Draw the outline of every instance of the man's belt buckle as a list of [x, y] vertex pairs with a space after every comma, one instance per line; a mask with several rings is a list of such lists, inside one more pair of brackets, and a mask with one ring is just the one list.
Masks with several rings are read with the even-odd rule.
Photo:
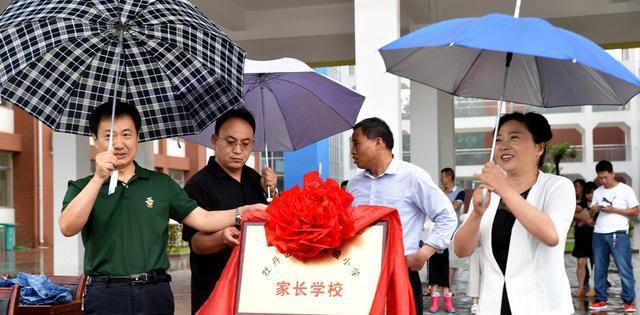
[[141, 273], [143, 274], [135, 274], [130, 276], [130, 281], [132, 285], [148, 283], [150, 281], [149, 274], [145, 273]]

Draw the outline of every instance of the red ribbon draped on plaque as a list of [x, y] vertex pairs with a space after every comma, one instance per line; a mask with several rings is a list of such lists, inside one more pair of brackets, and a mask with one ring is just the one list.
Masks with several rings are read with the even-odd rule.
[[[395, 209], [379, 206], [359, 206], [355, 208], [347, 208], [352, 197], [334, 189], [335, 181], [319, 182], [317, 173], [310, 173], [305, 176], [305, 186], [301, 192], [297, 187], [292, 189], [289, 196], [284, 191], [281, 199], [298, 204], [306, 199], [312, 205], [316, 200], [316, 206], [323, 203], [324, 210], [334, 216], [325, 215], [301, 214], [310, 217], [320, 218], [317, 223], [327, 220], [340, 221], [340, 228], [335, 229], [335, 224], [328, 224], [336, 230], [327, 233], [330, 239], [321, 242], [311, 243], [300, 242], [304, 237], [289, 231], [280, 236], [273, 217], [268, 220], [268, 215], [274, 215], [273, 211], [248, 211], [243, 214], [243, 222], [259, 222], [266, 221], [265, 228], [269, 244], [275, 246], [280, 250], [286, 249], [291, 254], [302, 259], [313, 259], [313, 255], [325, 248], [334, 248], [342, 245], [342, 240], [346, 240], [380, 220], [388, 222], [388, 231], [381, 271], [371, 309], [369, 314], [415, 315], [415, 309], [412, 290], [408, 277], [408, 271], [405, 260], [400, 219]], [[236, 246], [213, 292], [197, 314], [234, 314], [235, 309], [240, 257], [240, 247]], [[344, 211], [332, 209], [332, 206], [327, 206], [327, 193], [331, 194], [330, 199], [337, 204], [346, 204]], [[272, 204], [280, 210], [276, 213], [282, 213], [283, 206], [275, 199]], [[287, 220], [286, 216], [278, 216], [279, 220]], [[280, 224], [294, 224], [289, 221]], [[309, 184], [313, 185], [313, 189], [309, 190]]]

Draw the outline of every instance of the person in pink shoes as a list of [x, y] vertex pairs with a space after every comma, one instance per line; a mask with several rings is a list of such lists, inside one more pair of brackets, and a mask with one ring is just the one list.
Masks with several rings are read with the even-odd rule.
[[[453, 276], [458, 265], [451, 265], [460, 259], [447, 249], [441, 253], [437, 253], [432, 256], [429, 261], [428, 282], [430, 288], [432, 304], [430, 308], [430, 312], [434, 313], [439, 311], [440, 307], [440, 298], [443, 298], [445, 311], [452, 314], [456, 311], [453, 305], [452, 294], [450, 288], [452, 284]], [[460, 214], [464, 202], [465, 194], [464, 190], [455, 185], [455, 173], [453, 169], [448, 167], [441, 170], [440, 175], [440, 180], [441, 186], [444, 192], [450, 200], [458, 218]], [[437, 287], [442, 287], [442, 296], [440, 294]]]
[[[436, 313], [440, 311], [440, 303], [441, 299], [444, 300], [444, 310], [450, 313], [454, 313], [455, 311], [452, 300], [452, 295], [449, 289], [449, 279], [448, 275], [449, 265], [449, 252], [447, 248], [441, 253], [436, 253], [428, 260], [428, 283], [430, 287], [431, 297], [431, 305], [429, 309], [430, 313]], [[439, 291], [439, 287], [442, 287], [442, 296]]]

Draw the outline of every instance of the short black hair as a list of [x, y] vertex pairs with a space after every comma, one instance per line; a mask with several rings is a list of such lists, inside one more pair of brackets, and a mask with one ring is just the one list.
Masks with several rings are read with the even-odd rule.
[[595, 168], [597, 173], [603, 172], [607, 171], [605, 172], [613, 173], [613, 167], [611, 162], [607, 160], [602, 160], [597, 163]]
[[578, 178], [579, 179], [575, 179], [573, 182], [574, 184], [579, 183], [584, 189], [584, 187], [586, 183], [584, 179]]
[[238, 118], [243, 120], [247, 122], [251, 127], [255, 136], [256, 123], [254, 118], [252, 114], [245, 108], [234, 108], [229, 110], [216, 119], [216, 124], [214, 128], [215, 135], [219, 135], [219, 132], [223, 124], [227, 121], [232, 118]]
[[[89, 122], [90, 132], [92, 135], [97, 136], [99, 126], [102, 121], [106, 119], [111, 119], [113, 102], [112, 101], [108, 101], [94, 108], [88, 118]], [[115, 105], [115, 120], [124, 116], [129, 116], [133, 120], [137, 135], [140, 131], [141, 125], [142, 123], [140, 114], [136, 107], [126, 102], [117, 101]]]
[[441, 170], [440, 173], [443, 173], [451, 177], [453, 181], [454, 179], [455, 181], [455, 172], [452, 168], [446, 167]]
[[379, 118], [375, 117], [371, 117], [363, 120], [357, 123], [353, 128], [354, 133], [357, 129], [361, 128], [363, 133], [367, 139], [374, 140], [379, 137], [382, 139], [388, 149], [391, 150], [393, 149], [394, 143], [393, 135], [387, 123], [383, 120]]
[[502, 127], [503, 124], [509, 121], [514, 120], [522, 123], [531, 134], [535, 144], [544, 144], [544, 150], [538, 161], [538, 168], [542, 167], [547, 150], [546, 143], [552, 139], [552, 133], [551, 128], [547, 120], [543, 115], [533, 112], [528, 112], [524, 114], [520, 112], [512, 112], [504, 115], [499, 119], [498, 130]]

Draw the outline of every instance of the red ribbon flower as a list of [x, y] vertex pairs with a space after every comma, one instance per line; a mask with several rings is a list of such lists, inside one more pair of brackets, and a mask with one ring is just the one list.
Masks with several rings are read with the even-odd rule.
[[268, 207], [265, 227], [268, 246], [275, 246], [282, 254], [290, 254], [301, 260], [307, 260], [316, 256], [323, 250], [340, 247], [345, 240], [352, 238], [355, 234], [354, 226], [349, 213], [349, 207], [353, 200], [353, 196], [340, 188], [338, 183], [330, 178], [325, 183], [316, 171], [305, 174], [302, 191], [297, 185], [291, 189], [282, 192], [280, 197], [276, 197]]

